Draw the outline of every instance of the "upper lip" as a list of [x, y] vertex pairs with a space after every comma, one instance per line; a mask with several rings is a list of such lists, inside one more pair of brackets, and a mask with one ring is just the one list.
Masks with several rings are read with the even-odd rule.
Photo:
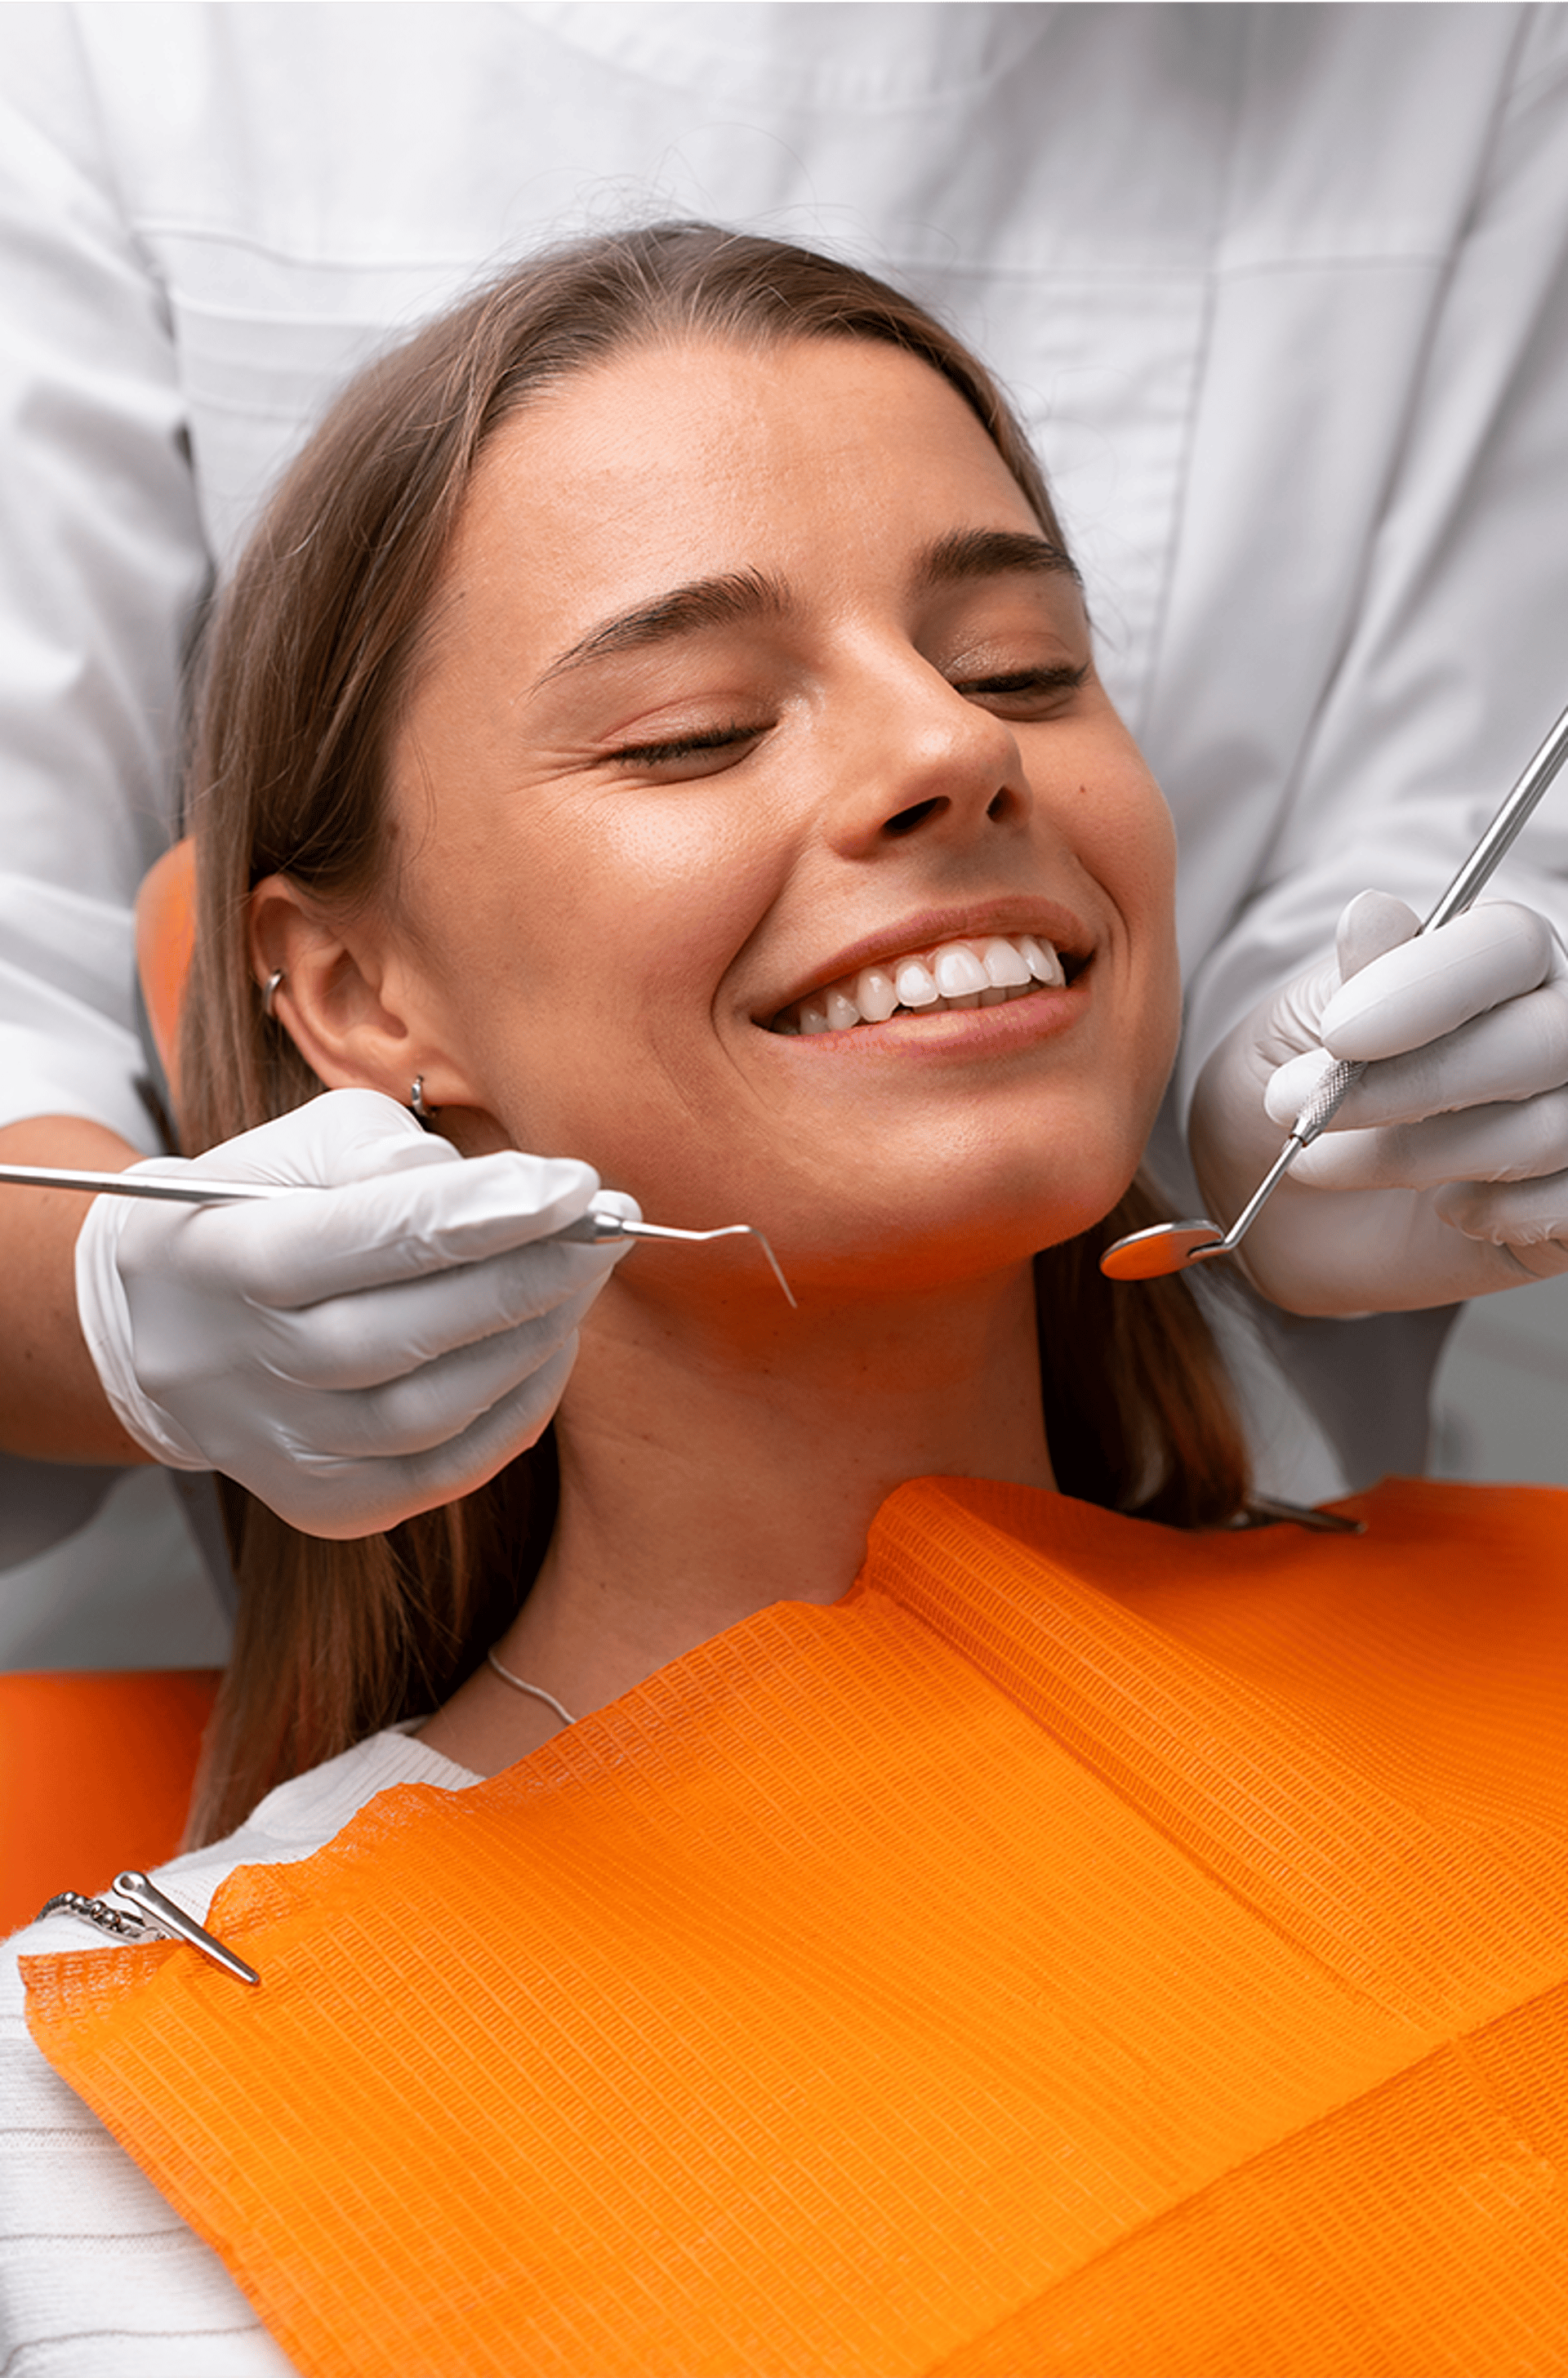
[[1030, 933], [1052, 943], [1065, 962], [1081, 961], [1091, 954], [1093, 939], [1080, 919], [1060, 903], [1014, 895], [995, 901], [927, 909], [866, 934], [813, 967], [810, 973], [776, 997], [770, 993], [756, 1012], [758, 1021], [768, 1021], [797, 1002], [869, 966], [929, 951], [944, 943]]

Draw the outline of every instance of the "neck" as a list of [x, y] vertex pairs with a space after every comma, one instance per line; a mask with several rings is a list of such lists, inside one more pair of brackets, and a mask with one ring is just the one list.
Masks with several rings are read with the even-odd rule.
[[[778, 1599], [834, 1602], [854, 1582], [875, 1507], [897, 1483], [925, 1474], [987, 1477], [1047, 1487], [1053, 1483], [1043, 1434], [1031, 1276], [1027, 1264], [1001, 1275], [923, 1295], [790, 1313], [650, 1303], [633, 1281], [617, 1278], [596, 1308], [557, 1427], [561, 1468], [561, 1515], [540, 1577], [498, 1651], [504, 1663], [582, 1716], [702, 1641]], [[425, 1731], [432, 1746], [480, 1772], [494, 1772], [548, 1737], [560, 1722], [484, 1669]]]

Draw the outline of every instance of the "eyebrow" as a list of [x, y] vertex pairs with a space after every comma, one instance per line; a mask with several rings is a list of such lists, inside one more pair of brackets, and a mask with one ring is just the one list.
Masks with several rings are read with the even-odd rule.
[[924, 592], [970, 580], [1010, 574], [1063, 575], [1081, 585], [1080, 573], [1066, 550], [1044, 535], [1009, 531], [978, 530], [955, 533], [937, 540], [920, 557], [915, 574], [917, 587]]
[[[765, 618], [783, 620], [798, 609], [787, 583], [760, 570], [750, 569], [696, 580], [601, 622], [552, 661], [537, 682], [540, 687], [571, 671], [602, 658], [653, 646], [708, 629]], [[1065, 550], [1044, 536], [1010, 531], [958, 531], [937, 540], [918, 558], [913, 578], [917, 591], [928, 591], [967, 581], [1008, 574], [1063, 575], [1081, 583], [1078, 570]]]
[[598, 624], [551, 663], [537, 682], [544, 684], [571, 670], [603, 657], [636, 650], [713, 628], [761, 618], [785, 619], [796, 607], [786, 584], [754, 569], [696, 580]]

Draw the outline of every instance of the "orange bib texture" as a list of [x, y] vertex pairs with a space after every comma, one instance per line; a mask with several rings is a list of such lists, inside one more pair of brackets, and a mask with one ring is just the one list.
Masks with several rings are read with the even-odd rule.
[[923, 1480], [883, 1507], [857, 1588], [835, 1607], [780, 1603], [707, 1643], [495, 1779], [456, 1795], [411, 1785], [382, 1795], [315, 1856], [225, 1881], [209, 1920], [264, 1976], [252, 1991], [172, 1943], [29, 1960], [30, 2019], [42, 2049], [223, 2259], [300, 2371], [330, 2378], [1434, 2378], [1568, 2372], [1568, 1496], [1395, 1483], [1355, 1503], [1368, 1533], [1188, 1536], [1019, 1488]]

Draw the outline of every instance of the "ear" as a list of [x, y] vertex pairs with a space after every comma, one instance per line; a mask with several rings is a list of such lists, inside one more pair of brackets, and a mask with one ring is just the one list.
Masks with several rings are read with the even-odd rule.
[[283, 874], [266, 877], [249, 896], [248, 938], [251, 967], [260, 991], [275, 974], [282, 975], [272, 1000], [272, 1014], [326, 1087], [369, 1087], [407, 1105], [415, 1078], [423, 1077], [423, 1096], [431, 1109], [468, 1110], [475, 1124], [487, 1121], [471, 1081], [452, 1055], [441, 1029], [439, 1001], [420, 975], [416, 961], [379, 915], [367, 911], [346, 921], [331, 916]]

